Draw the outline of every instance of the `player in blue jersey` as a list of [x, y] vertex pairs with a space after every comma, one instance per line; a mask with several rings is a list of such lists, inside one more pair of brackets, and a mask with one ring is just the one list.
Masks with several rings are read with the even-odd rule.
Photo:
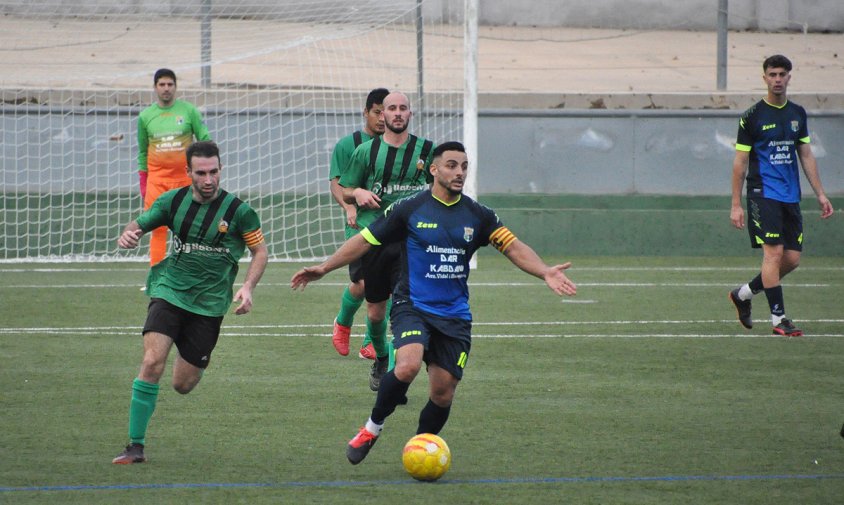
[[745, 111], [740, 120], [736, 144], [736, 155], [733, 163], [732, 184], [731, 222], [738, 230], [745, 227], [745, 213], [741, 203], [742, 186], [747, 179], [747, 224], [752, 247], [763, 249], [762, 271], [749, 282], [729, 292], [728, 297], [737, 310], [739, 322], [746, 328], [752, 328], [751, 297], [764, 290], [770, 309], [774, 334], [786, 336], [802, 336], [803, 332], [786, 317], [781, 279], [798, 266], [802, 250], [803, 230], [800, 205], [801, 195], [798, 162], [818, 199], [822, 219], [830, 218], [834, 211], [821, 183], [816, 160], [811, 150], [806, 113], [802, 107], [788, 100], [786, 94], [792, 64], [784, 55], [774, 55], [763, 61], [763, 79], [767, 87], [767, 96]]
[[301, 288], [363, 255], [373, 245], [397, 243], [401, 246], [401, 271], [393, 292], [393, 305], [390, 316], [396, 351], [396, 366], [382, 377], [374, 407], [368, 420], [347, 446], [347, 457], [353, 465], [362, 461], [377, 440], [386, 419], [404, 399], [409, 387], [426, 362], [429, 382], [429, 400], [420, 413], [417, 433], [439, 433], [447, 421], [456, 389], [468, 360], [471, 344], [471, 314], [468, 302], [469, 260], [479, 248], [491, 244], [523, 271], [544, 280], [550, 289], [559, 295], [576, 295], [576, 286], [564, 273], [571, 263], [549, 266], [527, 245], [519, 240], [501, 222], [493, 211], [462, 194], [469, 163], [464, 148], [459, 142], [447, 142], [434, 149], [430, 171], [434, 179], [431, 188], [398, 201], [388, 208], [384, 215], [350, 239], [322, 264], [300, 270], [291, 279], [292, 289]]

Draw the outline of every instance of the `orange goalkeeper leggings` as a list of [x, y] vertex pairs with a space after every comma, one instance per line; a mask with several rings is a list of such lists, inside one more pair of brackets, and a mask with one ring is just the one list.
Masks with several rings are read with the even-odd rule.
[[[189, 177], [182, 180], [156, 180], [148, 179], [146, 194], [144, 201], [144, 210], [148, 210], [156, 199], [162, 194], [167, 191], [183, 187], [191, 184]], [[157, 264], [165, 258], [167, 253], [167, 236], [168, 228], [163, 226], [153, 230], [150, 235], [150, 266]]]

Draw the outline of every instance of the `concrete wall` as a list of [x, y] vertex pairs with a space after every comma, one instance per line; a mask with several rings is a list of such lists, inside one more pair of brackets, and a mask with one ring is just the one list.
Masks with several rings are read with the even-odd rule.
[[[739, 111], [568, 111], [486, 110], [479, 116], [479, 194], [686, 195], [728, 195]], [[5, 191], [132, 191], [136, 184], [135, 118], [140, 109], [126, 107], [115, 113], [81, 108], [67, 115], [56, 109], [45, 115], [39, 107], [22, 106], [0, 109], [0, 184]], [[321, 192], [325, 189], [325, 172], [334, 142], [347, 131], [341, 127], [353, 113], [315, 114], [263, 111], [234, 112], [209, 108], [203, 112], [210, 130], [226, 147], [225, 161], [237, 185], [232, 190], [270, 193], [293, 191]], [[827, 193], [844, 195], [844, 142], [844, 111], [811, 114], [810, 131]], [[804, 180], [804, 191], [812, 191]]]
[[[717, 26], [717, 0], [497, 0], [480, 0], [479, 23], [491, 25], [522, 25], [638, 29], [678, 29], [711, 30]], [[728, 5], [729, 28], [738, 30], [795, 31], [803, 30], [804, 26], [811, 31], [844, 31], [844, 8], [839, 0], [729, 0]], [[458, 11], [462, 6], [448, 0], [433, 0], [450, 19], [463, 19]], [[432, 14], [439, 12], [435, 6], [430, 5]]]
[[[480, 0], [479, 20], [482, 25], [524, 25], [635, 29], [676, 29], [713, 30], [717, 21], [717, 0], [525, 0]], [[728, 4], [729, 28], [739, 30], [794, 31], [844, 31], [844, 10], [840, 0], [729, 0]], [[141, 14], [164, 15], [193, 15], [199, 11], [202, 0], [137, 0], [129, 2], [117, 2], [113, 0], [52, 0], [49, 6], [51, 12], [64, 15], [132, 15]], [[277, 0], [271, 3], [257, 3], [253, 0], [211, 0], [215, 16], [283, 16], [292, 4], [301, 4], [301, 0]], [[462, 22], [464, 3], [460, 0], [425, 0], [423, 12], [426, 18], [436, 21], [443, 19], [457, 23]], [[336, 20], [343, 20], [350, 9], [377, 12], [380, 2], [373, 0], [320, 0], [321, 15], [336, 16]], [[42, 15], [44, 7], [38, 2], [13, 2], [0, 6], [0, 12], [17, 14], [32, 13], [34, 7]], [[391, 0], [391, 9], [406, 3], [408, 12], [412, 12], [417, 0]]]

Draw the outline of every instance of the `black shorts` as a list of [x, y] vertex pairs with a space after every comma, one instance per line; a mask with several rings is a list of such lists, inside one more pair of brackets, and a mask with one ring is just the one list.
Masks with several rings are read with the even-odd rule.
[[378, 303], [388, 299], [398, 279], [401, 269], [401, 245], [397, 243], [390, 243], [373, 247], [361, 259], [363, 265], [366, 301], [370, 303]]
[[214, 317], [195, 314], [174, 305], [162, 299], [152, 298], [149, 304], [147, 317], [142, 334], [152, 331], [166, 335], [173, 340], [182, 358], [189, 363], [203, 369], [207, 367], [210, 361], [211, 354], [218, 340], [223, 316]]
[[803, 233], [802, 215], [799, 203], [785, 203], [771, 199], [759, 197], [747, 197], [747, 208], [748, 230], [752, 247], [761, 248], [763, 244], [772, 245], [783, 245], [784, 249], [802, 251]]
[[426, 313], [418, 310], [408, 303], [401, 303], [392, 307], [390, 317], [391, 325], [394, 336], [393, 344], [396, 349], [411, 343], [421, 343], [425, 350], [423, 359], [427, 365], [434, 363], [451, 373], [458, 380], [462, 379], [464, 367], [466, 366], [471, 346], [471, 321], [457, 318], [445, 318]]
[[352, 262], [348, 265], [349, 275], [350, 280], [352, 283], [356, 283], [364, 278], [363, 271], [363, 265], [361, 259], [357, 259]]

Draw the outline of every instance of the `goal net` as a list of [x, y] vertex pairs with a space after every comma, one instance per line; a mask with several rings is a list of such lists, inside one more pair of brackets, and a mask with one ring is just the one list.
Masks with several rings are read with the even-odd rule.
[[152, 76], [158, 67], [172, 68], [178, 76], [178, 97], [199, 107], [212, 138], [220, 144], [224, 168], [222, 186], [250, 203], [259, 212], [272, 260], [314, 259], [330, 254], [343, 241], [343, 213], [328, 193], [329, 158], [336, 140], [363, 126], [362, 110], [368, 91], [379, 86], [408, 93], [415, 114], [409, 130], [438, 142], [462, 138], [463, 66], [463, 0], [199, 0], [124, 2], [105, 0], [47, 0], [40, 2], [0, 0], [0, 53], [11, 71], [0, 74], [2, 145], [0, 149], [0, 235], [2, 242], [0, 261], [125, 259], [142, 260], [148, 253], [147, 241], [135, 251], [119, 251], [115, 241], [123, 226], [142, 210], [137, 171], [137, 115], [154, 100]]

